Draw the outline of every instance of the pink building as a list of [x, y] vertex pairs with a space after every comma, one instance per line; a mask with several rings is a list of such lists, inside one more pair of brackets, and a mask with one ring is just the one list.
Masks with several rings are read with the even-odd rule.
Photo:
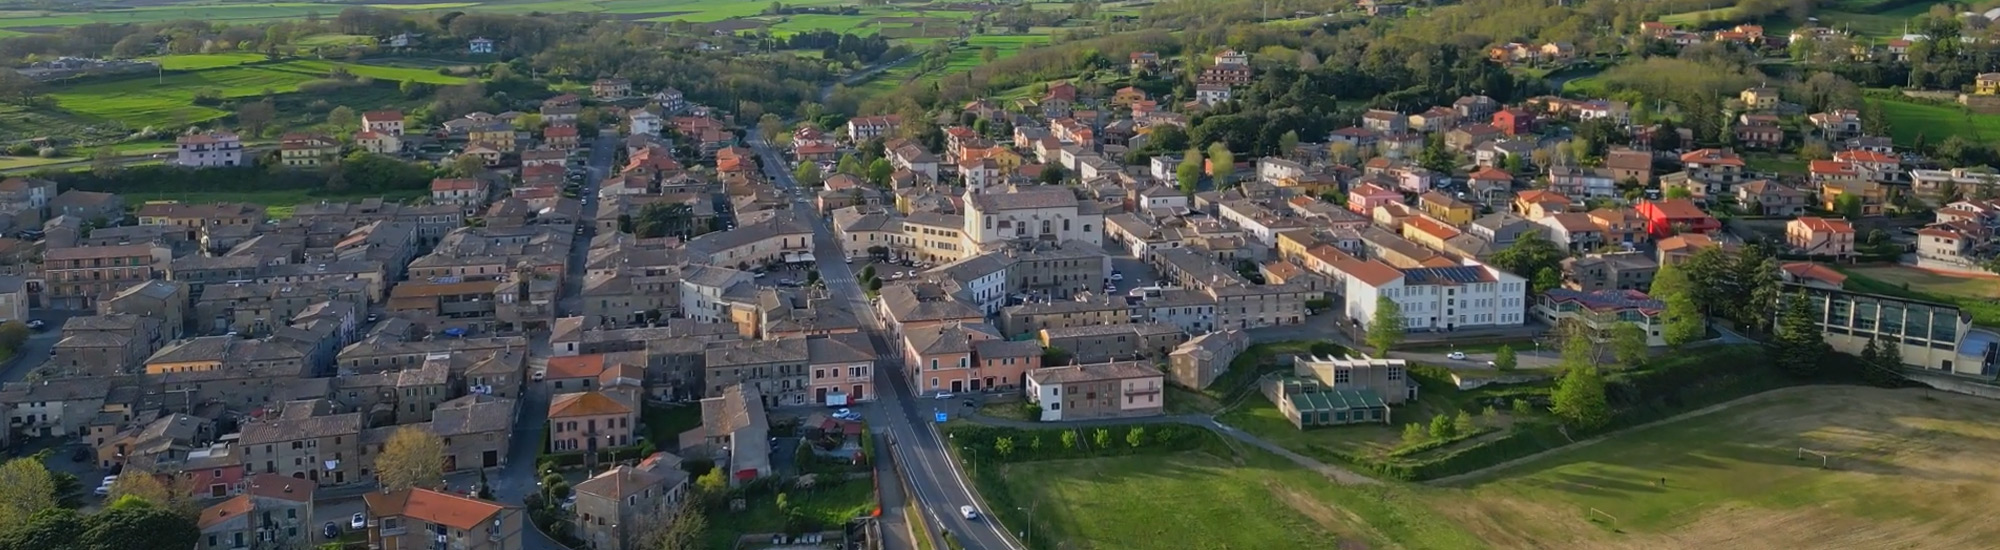
[[1348, 197], [1348, 210], [1367, 215], [1373, 212], [1375, 208], [1387, 203], [1399, 203], [1403, 197], [1399, 192], [1387, 189], [1369, 183], [1365, 183], [1351, 190]]

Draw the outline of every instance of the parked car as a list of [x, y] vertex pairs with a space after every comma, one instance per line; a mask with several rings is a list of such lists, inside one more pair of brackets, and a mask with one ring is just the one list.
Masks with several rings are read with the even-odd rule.
[[339, 538], [341, 531], [339, 526], [334, 522], [326, 522], [323, 526], [323, 537], [327, 540], [333, 540]]
[[1124, 275], [1119, 270], [1113, 270], [1109, 278], [1113, 281], [1121, 281], [1124, 279]]
[[956, 396], [951, 392], [946, 392], [942, 391], [933, 396], [937, 399], [942, 400], [950, 399]]
[[366, 528], [366, 521], [364, 513], [354, 513], [350, 519], [350, 529], [357, 530], [361, 530]]

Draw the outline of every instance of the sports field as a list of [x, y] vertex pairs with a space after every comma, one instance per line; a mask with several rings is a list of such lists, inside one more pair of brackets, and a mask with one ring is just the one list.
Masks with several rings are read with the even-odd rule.
[[[2000, 473], [1991, 462], [2000, 449], [2000, 402], [1924, 390], [1891, 390], [1857, 387], [1802, 387], [1775, 391], [1724, 406], [1721, 410], [1619, 434], [1597, 443], [1568, 448], [1458, 485], [1425, 492], [1433, 507], [1494, 547], [1691, 548], [1965, 548], [1984, 546], [2000, 533], [2000, 527], [1984, 520], [1984, 512], [2000, 503]], [[1831, 467], [1821, 469], [1822, 454]]]

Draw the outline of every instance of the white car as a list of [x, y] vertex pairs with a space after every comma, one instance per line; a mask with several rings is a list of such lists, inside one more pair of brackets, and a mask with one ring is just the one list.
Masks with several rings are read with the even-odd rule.
[[1121, 281], [1124, 279], [1124, 275], [1118, 271], [1113, 271], [1110, 276], [1110, 280], [1115, 281]]
[[1466, 360], [1467, 356], [1464, 352], [1454, 351], [1447, 354], [1447, 358], [1454, 360]]
[[963, 517], [968, 520], [974, 520], [978, 519], [979, 515], [978, 511], [973, 507], [969, 505], [961, 506], [960, 511]]
[[350, 519], [350, 529], [355, 530], [361, 530], [366, 528], [366, 521], [364, 513], [354, 513]]
[[934, 396], [935, 399], [943, 400], [948, 399], [955, 397], [955, 395], [951, 392], [945, 392], [941, 391]]

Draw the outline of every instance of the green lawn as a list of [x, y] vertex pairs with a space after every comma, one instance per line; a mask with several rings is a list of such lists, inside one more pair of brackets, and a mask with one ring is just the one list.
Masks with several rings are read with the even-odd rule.
[[[228, 66], [226, 60], [241, 58], [209, 55], [185, 61], [190, 66], [210, 68], [169, 74], [164, 76], [139, 76], [57, 88], [49, 93], [63, 110], [90, 120], [121, 122], [132, 129], [147, 126], [178, 126], [198, 123], [228, 115], [224, 110], [192, 104], [196, 95], [206, 89], [226, 98], [256, 97], [266, 92], [287, 93], [296, 91], [300, 84], [325, 78], [336, 66], [345, 66], [351, 74], [387, 81], [414, 81], [438, 84], [465, 83], [465, 78], [442, 75], [427, 69], [339, 63], [321, 60], [292, 60], [278, 63]], [[181, 64], [173, 56], [165, 59], [170, 63]]]
[[700, 426], [701, 420], [701, 411], [699, 406], [690, 405], [674, 406], [648, 405], [643, 408], [642, 419], [648, 436], [655, 445], [664, 448], [669, 445], [677, 446], [680, 434]]
[[1735, 17], [1736, 10], [1734, 6], [1711, 9], [1692, 11], [1661, 16], [1658, 21], [1664, 23], [1690, 28], [1694, 27], [1702, 21], [1724, 21]]
[[1785, 174], [1804, 174], [1808, 171], [1809, 162], [1793, 154], [1765, 153], [1747, 153], [1743, 155], [1748, 170], [1763, 172], [1775, 172]]
[[1952, 135], [1958, 135], [1974, 142], [1983, 143], [2000, 140], [2000, 115], [1977, 114], [1955, 105], [1938, 105], [1896, 100], [1880, 100], [1880, 104], [1894, 139], [1900, 143], [1913, 142], [1920, 133], [1930, 143], [1938, 143]]
[[1003, 466], [1002, 476], [980, 477], [980, 491], [1011, 530], [1034, 529], [1033, 539], [1063, 541], [1063, 547], [1076, 550], [1347, 548], [1473, 548], [1481, 543], [1408, 498], [1406, 486], [1366, 487], [1335, 486], [1323, 477], [1267, 453], [1252, 450], [1234, 460], [1196, 451], [1171, 454], [1020, 463]]
[[[833, 487], [822, 486], [811, 490], [791, 489], [786, 492], [789, 504], [799, 509], [806, 517], [813, 518], [825, 529], [837, 529], [851, 518], [874, 515], [878, 508], [873, 484], [869, 479], [847, 480]], [[786, 526], [785, 517], [777, 508], [775, 494], [765, 493], [748, 497], [747, 508], [740, 512], [718, 512], [709, 515], [708, 548], [733, 548], [737, 538], [746, 534], [783, 532]]]
[[[2000, 498], [1991, 488], [1990, 456], [2000, 451], [2000, 402], [1915, 390], [1820, 386], [1775, 391], [1740, 402], [1727, 410], [1617, 434], [1598, 444], [1573, 448], [1493, 472], [1435, 500], [1440, 510], [1473, 527], [1481, 539], [1495, 546], [1604, 547], [1614, 539], [1618, 547], [1741, 548], [1949, 548], [1971, 540], [1990, 540], [2000, 528], [1981, 518]], [[1821, 453], [1830, 458], [1830, 468], [1822, 469]]]

